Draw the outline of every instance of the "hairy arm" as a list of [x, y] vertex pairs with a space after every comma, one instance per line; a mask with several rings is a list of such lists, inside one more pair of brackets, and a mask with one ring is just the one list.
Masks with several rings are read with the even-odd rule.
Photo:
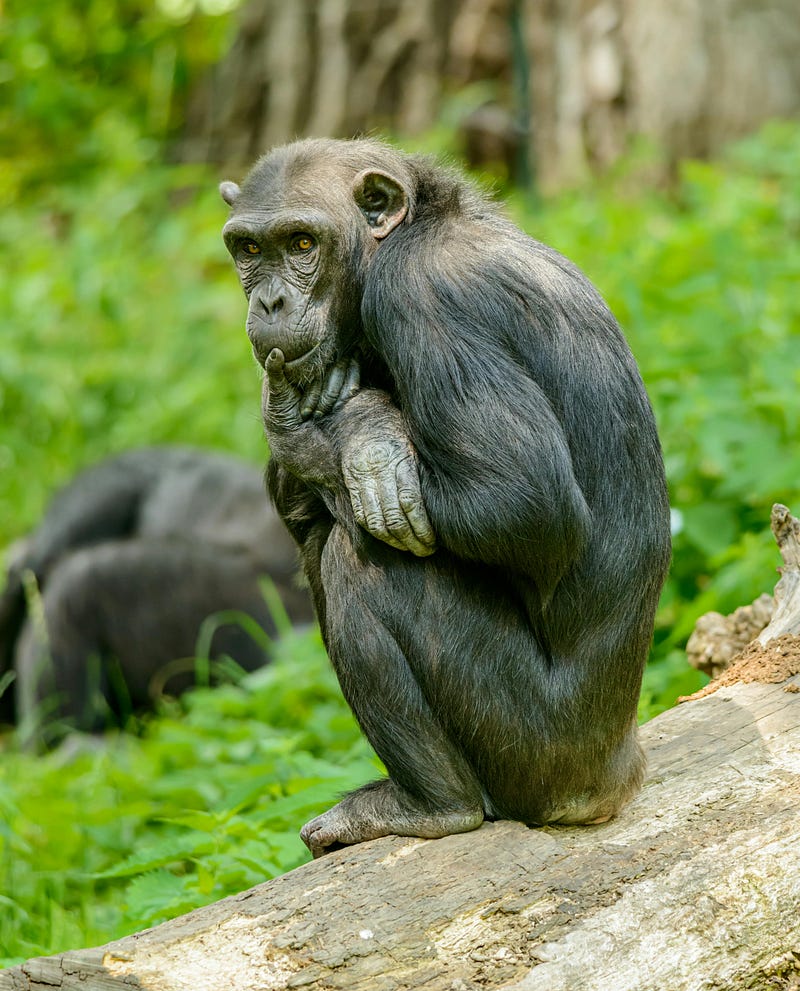
[[283, 353], [275, 349], [267, 359], [263, 410], [264, 422], [273, 458], [286, 470], [318, 492], [335, 518], [352, 529], [353, 521], [370, 534], [397, 549], [425, 557], [435, 551], [435, 537], [422, 501], [416, 457], [398, 412], [385, 393], [371, 388], [358, 393], [357, 365], [336, 365], [321, 382], [302, 395], [285, 378]]
[[415, 243], [413, 229], [379, 251], [371, 271], [363, 308], [367, 340], [384, 361], [395, 384], [395, 399], [418, 455], [422, 498], [440, 544], [461, 557], [511, 568], [534, 578], [546, 595], [581, 552], [589, 536], [590, 512], [574, 473], [570, 450], [559, 417], [525, 361], [551, 327], [537, 326], [537, 320], [546, 320], [548, 300], [542, 292], [538, 313], [523, 295], [532, 273], [515, 257], [516, 241], [492, 249], [486, 237], [467, 238], [455, 231], [448, 242], [442, 234], [438, 243], [429, 235]]

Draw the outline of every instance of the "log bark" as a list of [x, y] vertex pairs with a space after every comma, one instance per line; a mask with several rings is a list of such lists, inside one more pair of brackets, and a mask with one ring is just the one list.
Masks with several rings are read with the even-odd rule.
[[643, 792], [615, 821], [597, 826], [532, 829], [508, 821], [484, 825], [478, 832], [431, 840], [386, 838], [333, 853], [275, 880], [142, 933], [97, 948], [32, 960], [0, 974], [0, 991], [147, 989], [151, 991], [221, 991], [251, 989], [475, 991], [488, 988], [526, 991], [681, 991], [691, 989], [798, 988], [800, 977], [800, 695], [779, 685], [739, 684], [665, 713], [643, 728], [651, 769]]

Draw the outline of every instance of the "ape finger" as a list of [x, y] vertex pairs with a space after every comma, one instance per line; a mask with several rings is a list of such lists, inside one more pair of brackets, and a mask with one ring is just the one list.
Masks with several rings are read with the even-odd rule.
[[360, 386], [360, 367], [357, 361], [352, 360], [349, 365], [347, 372], [339, 397], [338, 405], [343, 404], [358, 393]]
[[394, 533], [395, 526], [390, 526], [386, 518], [384, 508], [385, 494], [382, 490], [383, 486], [380, 479], [376, 479], [371, 476], [360, 478], [360, 484], [358, 488], [358, 501], [363, 519], [358, 522], [373, 536], [399, 550], [407, 550], [401, 538]]
[[295, 390], [286, 378], [284, 370], [285, 360], [283, 352], [276, 347], [270, 352], [265, 365], [268, 384], [268, 395], [264, 412], [267, 428], [273, 430], [293, 430], [302, 423], [299, 405], [299, 398]]
[[345, 380], [346, 366], [344, 362], [338, 362], [330, 371], [325, 380], [314, 415], [318, 418], [331, 412], [339, 399], [341, 389]]
[[303, 420], [307, 420], [316, 412], [322, 390], [322, 380], [317, 380], [311, 386], [305, 394], [301, 407], [300, 413]]
[[406, 549], [394, 539], [386, 527], [382, 510], [373, 478], [362, 471], [355, 471], [344, 465], [344, 478], [348, 490], [355, 519], [358, 525], [375, 537], [400, 550]]
[[[418, 486], [399, 482], [394, 478], [390, 485], [381, 490], [384, 497], [383, 510], [387, 528], [392, 537], [401, 544], [402, 548], [419, 557], [428, 556], [434, 552], [436, 543], [434, 532], [424, 508]], [[401, 468], [397, 472], [398, 476], [405, 474]]]
[[413, 462], [405, 461], [398, 466], [396, 483], [398, 502], [413, 535], [414, 545], [409, 544], [409, 549], [417, 556], [428, 556], [436, 550], [436, 536], [423, 503], [416, 466]]

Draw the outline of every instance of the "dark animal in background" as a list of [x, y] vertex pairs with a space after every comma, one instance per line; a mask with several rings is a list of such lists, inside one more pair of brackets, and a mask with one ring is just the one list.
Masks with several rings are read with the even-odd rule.
[[299, 545], [325, 639], [342, 691], [390, 775], [352, 793], [301, 831], [313, 854], [390, 833], [433, 837], [477, 827], [485, 818], [509, 818], [529, 823], [589, 823], [610, 818], [640, 787], [645, 762], [637, 740], [636, 707], [655, 611], [670, 556], [668, 502], [655, 421], [635, 363], [612, 314], [585, 276], [557, 252], [523, 234], [457, 174], [377, 142], [310, 140], [278, 148], [259, 161], [241, 186], [223, 182], [220, 192], [233, 209], [223, 233], [249, 301], [247, 329], [256, 357], [266, 369], [263, 412], [272, 455], [267, 478], [276, 507]]
[[[0, 698], [3, 722], [21, 719], [42, 705], [47, 718], [84, 730], [102, 729], [113, 716], [151, 704], [156, 689], [176, 694], [194, 682], [193, 662], [201, 626], [211, 614], [230, 609], [248, 614], [271, 636], [276, 628], [260, 584], [261, 575], [271, 577], [292, 621], [309, 621], [313, 614], [307, 593], [296, 585], [297, 550], [268, 502], [261, 471], [233, 457], [177, 447], [155, 447], [130, 451], [87, 469], [55, 496], [41, 524], [11, 564], [0, 603], [0, 672], [14, 670], [15, 682]], [[222, 622], [211, 640], [210, 657], [228, 656], [249, 671], [268, 660], [264, 647], [239, 622]], [[35, 617], [28, 615], [23, 584], [25, 572], [34, 574], [41, 596], [48, 641]]]

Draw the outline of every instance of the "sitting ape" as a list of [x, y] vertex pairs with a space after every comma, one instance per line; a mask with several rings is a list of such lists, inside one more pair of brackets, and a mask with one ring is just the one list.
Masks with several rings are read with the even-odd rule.
[[227, 181], [220, 189], [232, 211], [223, 233], [249, 300], [247, 329], [257, 359], [266, 369], [263, 412], [272, 455], [268, 473], [271, 497], [299, 545], [328, 650], [344, 694], [390, 776], [359, 789], [304, 827], [302, 836], [314, 854], [390, 833], [431, 837], [476, 828], [486, 816], [540, 823], [592, 823], [611, 817], [641, 784], [644, 762], [636, 735], [636, 706], [659, 593], [669, 560], [668, 500], [654, 419], [637, 368], [615, 320], [589, 281], [560, 254], [522, 234], [459, 176], [373, 141], [309, 140], [279, 148], [259, 161], [240, 188]]
[[[40, 716], [85, 730], [100, 729], [114, 716], [148, 704], [160, 690], [178, 693], [194, 682], [193, 660], [202, 623], [212, 614], [228, 609], [246, 612], [270, 634], [276, 630], [260, 584], [261, 575], [271, 576], [291, 618], [300, 622], [312, 618], [306, 593], [295, 586], [296, 550], [281, 523], [265, 502], [262, 472], [230, 456], [176, 447], [132, 450], [88, 469], [54, 497], [42, 522], [13, 561], [0, 600], [0, 673], [14, 671], [16, 683], [0, 695], [0, 721], [20, 720], [38, 708]], [[240, 622], [220, 622], [210, 644], [211, 657], [228, 655], [248, 671], [267, 660], [263, 647]], [[46, 639], [36, 618], [27, 615], [24, 574], [35, 576], [43, 607]], [[60, 729], [51, 723], [44, 733], [50, 740]]]

